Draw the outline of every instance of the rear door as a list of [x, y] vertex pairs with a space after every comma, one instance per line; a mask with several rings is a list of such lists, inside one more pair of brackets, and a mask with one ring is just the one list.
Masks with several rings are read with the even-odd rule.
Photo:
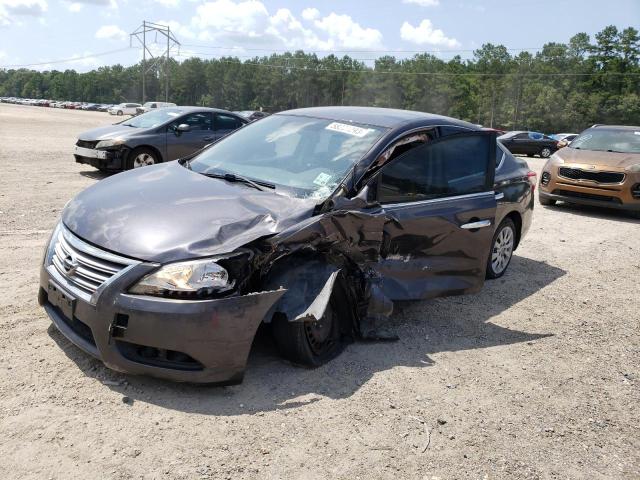
[[494, 132], [475, 131], [440, 138], [404, 153], [381, 168], [372, 185], [384, 214], [393, 220], [385, 225], [382, 259], [376, 267], [381, 275], [385, 294], [396, 301], [477, 292], [484, 283], [486, 264], [492, 239], [496, 208], [494, 189], [496, 136]]
[[[167, 128], [166, 139], [168, 160], [172, 160], [186, 156], [202, 148], [214, 140], [214, 121], [212, 112], [193, 112], [182, 116], [172, 122]], [[186, 124], [190, 127], [189, 131], [183, 132], [178, 131], [177, 127], [182, 124]]]
[[227, 135], [243, 125], [243, 122], [234, 116], [220, 113], [215, 113], [215, 141]]

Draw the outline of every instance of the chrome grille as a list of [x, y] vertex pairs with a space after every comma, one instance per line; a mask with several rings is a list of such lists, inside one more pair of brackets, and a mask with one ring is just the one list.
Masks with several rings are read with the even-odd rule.
[[97, 248], [79, 239], [62, 227], [55, 240], [51, 240], [55, 242], [51, 263], [58, 273], [71, 284], [87, 294], [94, 294], [104, 283], [127, 267], [138, 262], [115, 255]]

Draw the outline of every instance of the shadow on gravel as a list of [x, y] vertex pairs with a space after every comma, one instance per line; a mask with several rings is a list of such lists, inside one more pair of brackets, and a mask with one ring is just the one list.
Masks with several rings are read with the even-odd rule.
[[83, 171], [79, 172], [81, 176], [82, 176], [96, 180], [101, 180], [109, 177], [119, 172], [108, 172], [97, 170], [90, 170], [88, 171]]
[[[320, 400], [324, 397], [335, 399], [349, 398], [377, 373], [397, 367], [433, 367], [436, 363], [428, 356], [441, 352], [453, 352], [535, 341], [551, 335], [544, 333], [532, 333], [510, 329], [490, 323], [491, 319], [563, 276], [565, 271], [540, 261], [514, 256], [508, 272], [503, 278], [487, 282], [483, 290], [475, 295], [399, 304], [390, 321], [390, 327], [398, 333], [400, 341], [387, 343], [356, 343], [349, 345], [343, 353], [323, 367], [313, 370], [295, 367], [280, 359], [272, 342], [267, 327], [260, 330], [254, 342], [243, 385], [222, 387], [179, 384], [143, 377], [128, 376], [111, 371], [78, 349], [51, 326], [48, 333], [87, 376], [120, 384], [107, 386], [128, 398], [131, 405], [137, 401], [154, 404], [169, 409], [201, 414], [229, 416], [300, 407]], [[521, 324], [527, 309], [517, 317]], [[529, 315], [533, 317], [536, 312], [532, 310]], [[439, 377], [426, 381], [439, 381]]]
[[605, 208], [567, 203], [559, 203], [554, 206], [542, 207], [540, 208], [550, 209], [562, 214], [606, 220], [610, 220], [625, 223], [636, 223], [640, 224], [640, 219], [635, 219], [627, 212], [619, 210]]

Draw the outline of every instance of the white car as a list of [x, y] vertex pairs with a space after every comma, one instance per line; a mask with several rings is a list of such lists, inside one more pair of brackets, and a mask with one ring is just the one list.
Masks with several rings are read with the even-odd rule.
[[107, 110], [112, 115], [116, 115], [120, 116], [125, 115], [136, 115], [136, 109], [142, 105], [135, 103], [121, 103], [112, 107]]
[[154, 109], [172, 107], [176, 107], [177, 105], [171, 102], [162, 102], [155, 101], [151, 102], [147, 102], [141, 106], [136, 109], [138, 114], [146, 113]]

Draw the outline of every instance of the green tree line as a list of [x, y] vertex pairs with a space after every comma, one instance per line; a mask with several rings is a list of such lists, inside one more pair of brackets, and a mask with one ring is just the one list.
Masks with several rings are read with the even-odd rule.
[[[525, 51], [513, 53], [503, 45], [485, 44], [474, 52], [472, 58], [464, 59], [459, 56], [446, 60], [428, 53], [415, 54], [412, 58], [379, 57], [372, 66], [348, 56], [319, 56], [300, 51], [253, 58], [244, 61], [234, 57], [204, 59], [193, 56], [181, 62], [170, 60], [170, 100], [181, 105], [203, 105], [235, 110], [260, 108], [272, 112], [301, 107], [331, 105], [360, 105], [409, 109], [446, 115], [497, 128], [538, 130], [547, 132], [578, 131], [594, 123], [640, 124], [640, 37], [637, 29], [608, 26], [591, 38], [585, 33], [577, 33], [566, 43], [548, 43], [535, 54]], [[107, 103], [141, 100], [141, 63], [127, 67], [119, 65], [102, 67], [85, 73], [73, 71], [0, 70], [0, 96], [12, 96]], [[147, 99], [164, 100], [164, 79], [161, 74], [150, 72], [147, 77]]]

